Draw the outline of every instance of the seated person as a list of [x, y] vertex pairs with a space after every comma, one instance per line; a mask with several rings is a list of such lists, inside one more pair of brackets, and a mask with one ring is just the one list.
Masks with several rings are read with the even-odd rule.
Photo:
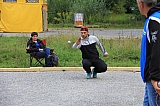
[[50, 67], [50, 59], [49, 61], [50, 53], [50, 49], [45, 47], [45, 46], [41, 40], [39, 39], [38, 38], [38, 33], [36, 32], [32, 32], [31, 35], [31, 37], [27, 43], [27, 47], [29, 48], [26, 48], [30, 50], [26, 52], [35, 53], [34, 55], [38, 56], [39, 57], [43, 57], [41, 58], [45, 57], [45, 63], [46, 67]]

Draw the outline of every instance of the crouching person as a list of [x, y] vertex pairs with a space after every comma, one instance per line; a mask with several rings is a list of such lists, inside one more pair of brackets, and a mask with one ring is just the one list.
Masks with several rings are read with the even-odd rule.
[[[83, 67], [86, 72], [86, 77], [87, 79], [91, 78], [91, 77], [93, 73], [93, 78], [97, 78], [97, 73], [99, 73], [106, 72], [107, 70], [107, 65], [103, 60], [99, 58], [99, 54], [97, 49], [96, 48], [96, 44], [99, 47], [102, 52], [104, 57], [107, 57], [108, 55], [108, 54], [99, 40], [96, 36], [89, 35], [88, 28], [87, 26], [82, 26], [80, 30], [81, 34], [81, 38], [80, 36], [77, 41], [74, 43], [72, 47], [75, 48], [80, 49], [82, 53], [82, 63]], [[91, 67], [95, 67], [92, 70], [91, 72]]]

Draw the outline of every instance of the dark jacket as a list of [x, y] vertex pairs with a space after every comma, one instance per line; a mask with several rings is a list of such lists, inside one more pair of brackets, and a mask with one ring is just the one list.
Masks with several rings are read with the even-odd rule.
[[81, 50], [82, 54], [82, 58], [85, 59], [98, 59], [99, 57], [99, 53], [96, 47], [96, 45], [99, 47], [103, 54], [104, 56], [106, 52], [106, 50], [105, 49], [99, 40], [96, 36], [88, 35], [88, 38], [81, 38], [81, 42], [78, 46], [75, 42], [72, 47], [75, 48], [79, 48]]
[[143, 39], [146, 39], [146, 41], [144, 42], [142, 42], [141, 56], [141, 72], [142, 78], [144, 82], [152, 80], [160, 81], [160, 4], [159, 2], [156, 6], [150, 9], [147, 15], [148, 15], [144, 28], [144, 35], [146, 36], [143, 36], [142, 40], [143, 41]]
[[[29, 51], [27, 51], [31, 53], [34, 52], [39, 52], [39, 50], [36, 46], [36, 43], [32, 41], [32, 39], [31, 37], [27, 43], [27, 47], [29, 47]], [[38, 44], [40, 45], [40, 49], [45, 49], [45, 45], [43, 43], [40, 39], [37, 39]]]

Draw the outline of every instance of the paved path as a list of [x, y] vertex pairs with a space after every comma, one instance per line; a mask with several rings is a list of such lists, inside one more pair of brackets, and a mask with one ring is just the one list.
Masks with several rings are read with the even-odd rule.
[[51, 71], [49, 72], [0, 72], [0, 106], [141, 106], [143, 99], [144, 85], [141, 80], [139, 72], [114, 71], [109, 71], [105, 73], [98, 74], [98, 79], [85, 79], [85, 75], [84, 71]]
[[[103, 38], [108, 38], [123, 37], [141, 37], [142, 33], [143, 30], [141, 29], [129, 29], [113, 30], [99, 29], [89, 28], [89, 33], [96, 36]], [[61, 28], [63, 29], [49, 29], [49, 31], [47, 32], [39, 33], [40, 38], [41, 37], [46, 36], [54, 36], [63, 34], [64, 35], [75, 35], [80, 36], [80, 33], [79, 28], [75, 28], [65, 29]], [[31, 33], [0, 33], [0, 36], [28, 36], [29, 38], [30, 34]]]

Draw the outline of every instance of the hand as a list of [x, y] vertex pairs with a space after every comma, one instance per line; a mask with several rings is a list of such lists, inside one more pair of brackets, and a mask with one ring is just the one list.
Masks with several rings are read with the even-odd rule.
[[44, 50], [43, 49], [39, 49], [40, 52]]
[[30, 48], [29, 45], [26, 49], [27, 50], [31, 49]]
[[31, 49], [27, 47], [26, 50], [27, 50]]
[[152, 80], [151, 81], [151, 82], [157, 93], [160, 95], [160, 87], [156, 86], [158, 85], [158, 81]]
[[77, 46], [78, 45], [81, 43], [81, 39], [80, 36], [76, 42]]
[[108, 55], [107, 51], [103, 56], [103, 57], [107, 57]]

